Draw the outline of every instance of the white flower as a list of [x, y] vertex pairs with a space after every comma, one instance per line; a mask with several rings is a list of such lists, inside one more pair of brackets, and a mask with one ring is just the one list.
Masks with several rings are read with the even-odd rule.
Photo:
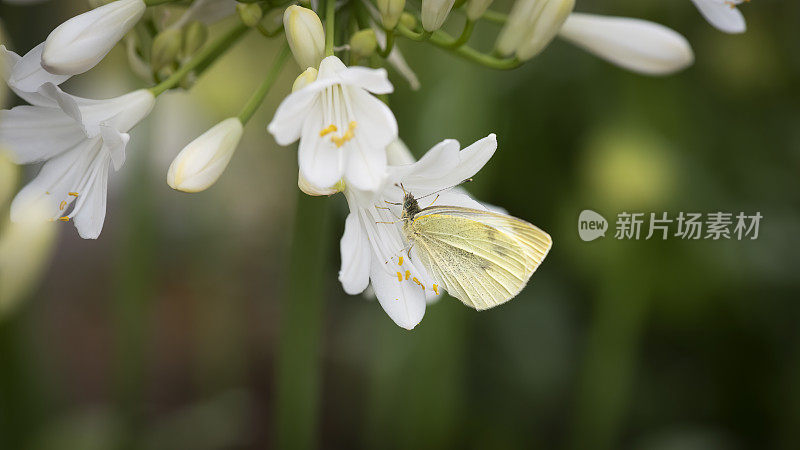
[[421, 11], [421, 19], [424, 30], [430, 32], [438, 30], [443, 24], [447, 18], [456, 0], [422, 0]]
[[746, 31], [746, 22], [741, 12], [735, 6], [748, 0], [691, 0], [708, 22], [721, 31], [728, 33], [742, 33]]
[[336, 56], [329, 56], [321, 62], [317, 79], [287, 96], [278, 108], [268, 130], [280, 145], [288, 145], [300, 138], [298, 157], [300, 171], [307, 181], [322, 188], [334, 186], [342, 177], [348, 185], [360, 190], [373, 191], [379, 188], [386, 176], [386, 146], [397, 138], [397, 123], [390, 109], [381, 101], [368, 93], [383, 94], [391, 92], [393, 88], [384, 69], [372, 69], [361, 67], [346, 67]]
[[123, 36], [134, 27], [145, 11], [146, 6], [143, 0], [118, 0], [77, 16], [65, 22], [52, 31], [45, 42], [41, 64], [49, 73], [64, 75], [75, 75], [88, 71], [101, 61]]
[[325, 44], [325, 34], [321, 21], [315, 12], [309, 9], [294, 5], [287, 8], [284, 13], [283, 20], [286, 37], [293, 55], [299, 66], [303, 69], [310, 67], [317, 67], [320, 63], [324, 56]]
[[[108, 169], [112, 161], [117, 171], [125, 160], [125, 147], [129, 139], [127, 132], [149, 113], [156, 101], [150, 91], [141, 90], [107, 100], [86, 99], [66, 94], [51, 82], [46, 82], [34, 93], [17, 92], [33, 106], [19, 106], [9, 110], [0, 111], [0, 147], [8, 151], [17, 164], [26, 164], [46, 161], [37, 177], [19, 192], [11, 204], [11, 219], [17, 222], [32, 205], [45, 205], [49, 219], [66, 221], [73, 218], [80, 235], [85, 238], [97, 238], [102, 228], [105, 216]], [[10, 60], [7, 64], [12, 66], [22, 58], [12, 52], [5, 52], [3, 57]]]
[[167, 178], [168, 185], [174, 189], [186, 192], [201, 192], [215, 183], [227, 166], [243, 134], [243, 124], [237, 117], [225, 119], [188, 144], [178, 155], [169, 167]]
[[510, 14], [508, 21], [501, 31], [496, 45], [499, 52], [506, 55], [516, 54], [521, 60], [527, 60], [537, 55], [551, 42], [574, 7], [574, 0], [519, 0], [514, 5]]
[[493, 2], [493, 0], [467, 0], [466, 9], [466, 14], [469, 20], [475, 21], [479, 19]]
[[8, 51], [5, 46], [0, 45], [0, 73], [6, 81], [9, 87], [25, 100], [25, 93], [35, 93], [41, 85], [48, 82], [53, 84], [58, 85], [70, 78], [70, 75], [54, 75], [44, 70], [41, 64], [41, 57], [44, 43], [40, 43], [21, 58], [15, 53]]
[[643, 20], [630, 18], [601, 16], [581, 13], [573, 13], [567, 19], [560, 31], [561, 37], [612, 63], [632, 71], [652, 75], [665, 75], [684, 69], [693, 63], [694, 57], [690, 44], [683, 36], [671, 29], [659, 24]]
[[[446, 140], [433, 147], [422, 159], [412, 164], [390, 167], [390, 174], [384, 189], [377, 195], [348, 187], [344, 192], [351, 210], [346, 220], [344, 233], [340, 245], [342, 263], [339, 279], [347, 293], [353, 295], [363, 292], [370, 282], [381, 305], [394, 322], [405, 329], [412, 329], [422, 320], [427, 301], [435, 298], [441, 289], [433, 283], [431, 275], [420, 263], [412, 247], [409, 254], [399, 219], [402, 208], [385, 202], [402, 203], [403, 190], [394, 183], [401, 183], [405, 189], [421, 199], [423, 208], [436, 199], [436, 204], [459, 206], [480, 209], [487, 209], [460, 190], [446, 190], [438, 194], [426, 197], [430, 193], [454, 186], [476, 174], [492, 156], [497, 146], [496, 137], [492, 134], [462, 150], [456, 140]], [[401, 147], [394, 152], [404, 161], [409, 157]]]

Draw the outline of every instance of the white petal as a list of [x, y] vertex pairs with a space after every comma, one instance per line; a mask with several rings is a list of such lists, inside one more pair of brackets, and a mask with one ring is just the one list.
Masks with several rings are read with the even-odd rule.
[[339, 274], [339, 279], [346, 293], [353, 295], [363, 292], [369, 284], [370, 266], [372, 259], [372, 253], [367, 235], [362, 229], [358, 214], [350, 213], [346, 220], [344, 233], [340, 242], [340, 250], [342, 262]]
[[345, 69], [338, 74], [342, 80], [342, 84], [359, 87], [376, 94], [387, 94], [393, 92], [393, 87], [388, 79], [388, 75], [385, 69], [374, 69], [356, 66]]
[[497, 143], [495, 134], [491, 134], [458, 152], [458, 142], [450, 140], [446, 140], [432, 148], [426, 155], [411, 167], [407, 175], [403, 177], [403, 182], [411, 186], [418, 186], [424, 190], [434, 190], [455, 186], [475, 175], [490, 160], [497, 148]]
[[70, 215], [73, 219], [80, 236], [85, 239], [97, 239], [101, 233], [104, 223], [106, 212], [109, 163], [109, 156], [102, 152], [92, 163], [88, 175], [87, 181], [84, 185], [81, 195], [77, 200], [73, 213]]
[[609, 17], [578, 13], [573, 13], [565, 22], [560, 32], [561, 37], [612, 63], [632, 71], [652, 75], [667, 75], [686, 68], [693, 63], [694, 58], [691, 46], [683, 36], [671, 29], [659, 24], [643, 20], [619, 17]]
[[715, 27], [720, 30], [727, 33], [742, 33], [746, 31], [746, 22], [741, 12], [735, 7], [726, 2], [719, 0], [692, 0], [705, 19]]
[[24, 164], [36, 162], [51, 158], [83, 142], [86, 138], [82, 128], [73, 119], [66, 115], [59, 109], [34, 106], [20, 106], [11, 109], [0, 111], [0, 146], [9, 151], [17, 164]]
[[370, 277], [375, 294], [384, 310], [398, 326], [410, 330], [414, 328], [423, 318], [426, 306], [426, 296], [422, 289], [414, 283], [407, 281], [399, 282], [397, 277], [387, 273], [386, 264], [373, 254]]
[[301, 173], [311, 183], [322, 188], [332, 186], [340, 180], [344, 173], [344, 153], [341, 149], [334, 146], [331, 142], [320, 137], [320, 130], [324, 129], [321, 108], [313, 108], [308, 114], [303, 127], [302, 138], [300, 142], [298, 153], [298, 162]]
[[115, 170], [118, 171], [124, 164], [126, 157], [126, 146], [130, 139], [130, 135], [126, 133], [123, 133], [112, 127], [105, 125], [101, 125], [100, 128], [104, 149], [110, 156]]
[[327, 79], [332, 78], [339, 79], [338, 74], [344, 71], [348, 68], [344, 64], [338, 57], [334, 56], [328, 56], [323, 59], [320, 64], [318, 74], [318, 79]]
[[0, 53], [6, 64], [13, 62], [8, 73], [7, 83], [16, 90], [27, 92], [36, 92], [39, 87], [45, 83], [60, 84], [70, 78], [70, 75], [54, 75], [44, 70], [41, 64], [41, 57], [44, 44], [43, 42], [28, 52], [26, 55], [20, 58], [16, 53], [9, 51], [4, 46], [0, 46]]
[[349, 141], [341, 148], [347, 152], [346, 182], [361, 190], [370, 191], [376, 191], [386, 178], [386, 147], [397, 138], [397, 122], [391, 110], [382, 102], [365, 91], [357, 88], [344, 88], [348, 97], [348, 104], [357, 123], [353, 139]]
[[279, 145], [288, 145], [300, 138], [304, 123], [311, 111], [319, 109], [319, 95], [321, 91], [335, 83], [335, 80], [318, 80], [287, 96], [278, 107], [272, 120], [268, 125], [267, 129], [273, 136]]

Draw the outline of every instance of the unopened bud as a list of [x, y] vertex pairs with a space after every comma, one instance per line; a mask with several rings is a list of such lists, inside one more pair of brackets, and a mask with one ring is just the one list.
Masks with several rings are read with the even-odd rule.
[[403, 13], [405, 5], [405, 0], [377, 0], [377, 6], [380, 13], [383, 24], [386, 29], [394, 29]]
[[358, 57], [369, 57], [377, 50], [377, 42], [374, 30], [370, 29], [365, 29], [357, 32], [350, 38], [350, 49], [353, 54]]
[[494, 0], [467, 0], [466, 13], [469, 20], [475, 21], [481, 18], [484, 13], [492, 3]]
[[416, 28], [417, 20], [415, 16], [407, 12], [403, 12], [400, 18], [400, 24], [405, 27], [412, 30]]
[[183, 44], [183, 37], [181, 29], [167, 28], [156, 36], [152, 44], [151, 57], [151, 65], [153, 70], [157, 72], [170, 65], [177, 60], [178, 55], [182, 48]]
[[315, 12], [309, 9], [294, 5], [286, 9], [283, 19], [286, 37], [295, 59], [301, 68], [318, 67], [324, 55], [325, 45], [325, 39], [324, 30], [321, 21]]
[[199, 21], [194, 21], [186, 26], [184, 30], [183, 51], [183, 57], [189, 57], [195, 54], [206, 42], [208, 35], [207, 26]]
[[316, 80], [318, 75], [318, 70], [313, 67], [309, 67], [297, 77], [292, 86], [292, 92], [295, 92], [307, 86]]
[[456, 0], [422, 0], [421, 15], [422, 24], [425, 31], [432, 32], [438, 30], [443, 25], [449, 14]]
[[237, 118], [228, 118], [211, 128], [186, 146], [178, 155], [169, 167], [167, 178], [167, 183], [174, 189], [191, 193], [203, 191], [215, 183], [224, 171], [241, 139], [243, 132], [243, 123]]
[[555, 37], [574, 8], [575, 0], [550, 0], [545, 3], [533, 26], [516, 52], [517, 56], [520, 60], [527, 60], [539, 54]]
[[263, 16], [263, 12], [260, 5], [253, 3], [237, 3], [236, 6], [237, 11], [242, 23], [249, 27], [254, 27], [260, 22]]

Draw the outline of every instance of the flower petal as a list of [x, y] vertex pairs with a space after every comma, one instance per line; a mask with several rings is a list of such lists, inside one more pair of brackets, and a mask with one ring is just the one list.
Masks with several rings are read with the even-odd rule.
[[41, 58], [44, 42], [35, 47], [22, 57], [11, 51], [7, 50], [5, 46], [0, 46], [0, 57], [4, 60], [5, 64], [10, 64], [7, 81], [12, 88], [19, 91], [30, 93], [36, 92], [41, 85], [45, 83], [50, 83], [59, 85], [71, 77], [68, 75], [55, 75], [45, 71], [41, 64]]
[[273, 136], [279, 145], [288, 145], [294, 142], [300, 138], [304, 123], [310, 111], [319, 109], [319, 93], [326, 88], [335, 83], [335, 80], [318, 80], [289, 95], [280, 103], [272, 120], [268, 125], [267, 129]]
[[458, 141], [446, 140], [435, 146], [422, 158], [408, 169], [407, 175], [403, 176], [402, 181], [410, 186], [414, 186], [421, 190], [420, 195], [424, 195], [425, 191], [436, 190], [458, 185], [476, 174], [492, 157], [497, 148], [496, 135], [491, 134], [458, 152]]
[[107, 153], [102, 152], [93, 161], [81, 190], [82, 194], [77, 200], [71, 216], [80, 236], [85, 239], [97, 239], [102, 231], [106, 214], [108, 177], [110, 157]]
[[373, 254], [373, 260], [371, 265], [370, 278], [374, 292], [384, 310], [398, 326], [410, 330], [414, 328], [423, 318], [426, 306], [426, 295], [420, 286], [406, 280], [400, 281], [386, 271], [386, 264]]
[[358, 214], [350, 213], [346, 220], [344, 233], [340, 242], [340, 250], [342, 262], [339, 279], [346, 293], [353, 295], [363, 292], [369, 284], [370, 266], [372, 259], [372, 253], [367, 235], [362, 228]]
[[388, 78], [388, 72], [384, 69], [374, 69], [363, 67], [353, 66], [338, 73], [342, 80], [342, 84], [359, 87], [376, 94], [387, 94], [393, 92], [393, 87]]
[[682, 35], [665, 26], [644, 20], [620, 17], [610, 17], [578, 13], [572, 13], [565, 22], [560, 32], [561, 37], [610, 62], [631, 71], [651, 75], [667, 75], [681, 70], [693, 64], [694, 57], [690, 44]]
[[719, 0], [692, 0], [701, 13], [708, 22], [721, 31], [734, 34], [746, 32], [746, 22], [741, 12], [734, 6], [726, 2]]
[[16, 163], [23, 164], [38, 162], [51, 158], [77, 145], [86, 139], [84, 132], [78, 123], [58, 109], [35, 106], [20, 106], [7, 110], [0, 111], [0, 146], [11, 152]]
[[382, 102], [362, 89], [354, 88], [343, 88], [349, 98], [345, 100], [348, 104], [357, 123], [353, 139], [346, 143], [342, 149], [347, 151], [346, 181], [358, 189], [366, 191], [376, 191], [386, 179], [387, 173], [386, 168], [387, 164], [386, 147], [397, 138], [397, 123], [391, 110]]
[[298, 152], [298, 162], [301, 173], [308, 181], [317, 186], [324, 188], [332, 186], [340, 180], [344, 173], [344, 153], [341, 148], [336, 148], [332, 143], [320, 136], [320, 132], [323, 128], [323, 116], [320, 108], [314, 108], [309, 111], [303, 125], [303, 130]]

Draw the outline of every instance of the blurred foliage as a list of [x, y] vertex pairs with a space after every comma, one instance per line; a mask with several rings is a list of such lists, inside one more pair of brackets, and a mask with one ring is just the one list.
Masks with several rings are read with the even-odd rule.
[[[628, 74], [559, 41], [516, 72], [496, 72], [471, 66], [436, 49], [399, 42], [424, 89], [414, 92], [391, 70], [397, 93], [390, 98], [404, 139], [418, 156], [447, 136], [467, 144], [491, 132], [498, 133], [499, 151], [468, 189], [551, 232], [556, 246], [528, 286], [513, 303], [479, 314], [448, 298], [430, 306], [423, 322], [411, 333], [396, 327], [373, 300], [345, 295], [337, 281], [338, 252], [326, 256], [319, 442], [322, 448], [572, 448], [667, 450], [768, 448], [795, 449], [800, 443], [800, 330], [797, 326], [800, 292], [800, 176], [800, 3], [759, 0], [742, 7], [750, 29], [742, 36], [724, 35], [706, 24], [688, 0], [678, 2], [578, 1], [578, 10], [640, 17], [666, 24], [687, 36], [695, 49], [697, 64], [683, 73], [664, 79]], [[279, 148], [263, 129], [294, 76], [288, 70], [254, 120], [228, 171], [211, 191], [192, 196], [171, 191], [164, 182], [167, 165], [183, 145], [215, 122], [235, 112], [262, 77], [277, 46], [253, 34], [201, 79], [190, 94], [167, 95], [146, 124], [134, 130], [127, 168], [113, 177], [106, 228], [98, 242], [81, 241], [70, 227], [63, 227], [54, 259], [41, 287], [0, 329], [0, 448], [108, 448], [121, 442], [128, 448], [263, 448], [272, 444], [279, 299], [289, 290], [286, 273], [296, 187], [294, 150]], [[611, 218], [621, 211], [760, 211], [764, 218], [757, 241], [617, 241], [609, 237], [585, 244], [576, 234], [577, 214], [588, 207]], [[26, 52], [83, 5], [59, 0], [32, 7], [0, 5], [0, 15], [17, 51]], [[126, 70], [124, 52], [118, 49], [93, 72], [67, 84], [70, 91], [107, 97], [140, 84]], [[335, 196], [329, 239], [340, 238], [347, 205]], [[490, 46], [494, 25], [480, 24], [473, 39], [482, 47]]]

